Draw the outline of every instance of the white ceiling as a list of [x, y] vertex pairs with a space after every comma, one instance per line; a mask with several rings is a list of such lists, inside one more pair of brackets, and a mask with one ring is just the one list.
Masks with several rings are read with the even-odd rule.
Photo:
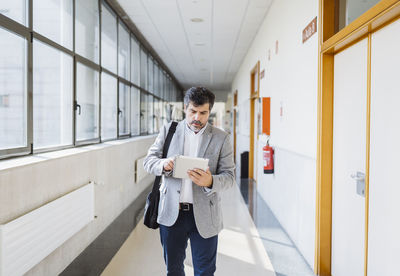
[[[208, 87], [212, 90], [230, 90], [232, 81], [256, 34], [267, 12], [272, 0], [119, 0], [117, 1], [153, 48], [175, 76], [185, 89], [194, 86], [200, 85]], [[194, 18], [201, 18], [204, 22], [197, 23], [190, 20]]]

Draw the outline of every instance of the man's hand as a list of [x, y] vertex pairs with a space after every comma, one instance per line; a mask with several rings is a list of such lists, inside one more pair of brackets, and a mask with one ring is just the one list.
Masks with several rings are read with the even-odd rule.
[[170, 158], [166, 159], [163, 166], [165, 172], [166, 171], [171, 171], [173, 169], [174, 165], [174, 160], [173, 158]]
[[206, 171], [199, 169], [188, 170], [188, 175], [189, 177], [193, 182], [194, 183], [199, 186], [206, 187], [210, 188], [212, 186], [212, 182], [213, 180], [212, 175], [209, 169], [208, 167]]

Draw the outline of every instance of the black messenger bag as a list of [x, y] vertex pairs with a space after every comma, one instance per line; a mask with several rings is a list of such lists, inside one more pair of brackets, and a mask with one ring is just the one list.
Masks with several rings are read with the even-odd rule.
[[[144, 214], [144, 224], [148, 227], [152, 229], [156, 229], [160, 226], [157, 222], [158, 213], [158, 209], [160, 197], [160, 192], [159, 190], [160, 186], [161, 176], [156, 176], [153, 186], [152, 190], [149, 194], [147, 198], [146, 203]], [[163, 151], [162, 158], [166, 158], [168, 152], [169, 146], [176, 129], [178, 122], [172, 122], [170, 127], [163, 147]]]

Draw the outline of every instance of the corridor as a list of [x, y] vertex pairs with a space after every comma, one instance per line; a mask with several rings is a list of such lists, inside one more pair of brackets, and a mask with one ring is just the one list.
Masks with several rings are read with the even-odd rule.
[[[190, 243], [186, 250], [185, 270], [187, 276], [194, 275], [194, 265], [203, 262], [202, 269], [213, 272], [216, 252], [216, 275], [283, 276], [397, 276], [397, 261], [400, 257], [400, 221], [396, 219], [400, 208], [397, 168], [400, 151], [399, 67], [400, 61], [400, 0], [28, 0], [0, 0], [0, 276], [166, 276], [159, 230], [150, 230], [143, 225], [144, 206], [156, 176], [163, 175], [160, 191], [159, 219], [165, 230], [162, 236], [171, 246], [169, 266], [174, 266], [181, 253], [174, 251], [182, 233], [194, 235], [200, 257], [192, 260]], [[174, 121], [179, 125], [168, 152], [163, 154], [167, 130]], [[187, 211], [176, 224], [177, 206]], [[218, 248], [215, 236], [219, 233]]]

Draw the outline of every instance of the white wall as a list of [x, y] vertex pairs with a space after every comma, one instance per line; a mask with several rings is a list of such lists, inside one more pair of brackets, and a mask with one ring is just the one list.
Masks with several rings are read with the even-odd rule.
[[[271, 97], [271, 144], [276, 148], [276, 175], [262, 175], [262, 163], [255, 164], [258, 168], [258, 191], [271, 208], [275, 215], [312, 268], [314, 264], [316, 163], [317, 119], [318, 34], [314, 34], [308, 41], [302, 44], [302, 30], [318, 15], [318, 1], [309, 0], [299, 1], [281, 0], [273, 2], [232, 84], [232, 92], [238, 89], [239, 124], [237, 140], [237, 151], [238, 175], [240, 171], [240, 153], [249, 149], [249, 104], [250, 72], [259, 59], [260, 63], [260, 71], [265, 70], [265, 77], [260, 80], [260, 97]], [[259, 154], [258, 158], [261, 162], [263, 142], [257, 145]], [[279, 52], [275, 53], [275, 42], [279, 41]], [[281, 105], [283, 109], [283, 116], [279, 116]], [[271, 53], [271, 59], [268, 61], [268, 49]]]
[[151, 176], [146, 177], [141, 183], [135, 183], [134, 177], [135, 169], [135, 160], [145, 155], [149, 147], [153, 142], [156, 136], [148, 136], [110, 142], [106, 143], [31, 156], [0, 161], [0, 224], [6, 223], [36, 208], [68, 193], [90, 181], [94, 181], [100, 185], [95, 185], [95, 214], [97, 218], [32, 269], [27, 275], [58, 275], [149, 185], [155, 179]]

